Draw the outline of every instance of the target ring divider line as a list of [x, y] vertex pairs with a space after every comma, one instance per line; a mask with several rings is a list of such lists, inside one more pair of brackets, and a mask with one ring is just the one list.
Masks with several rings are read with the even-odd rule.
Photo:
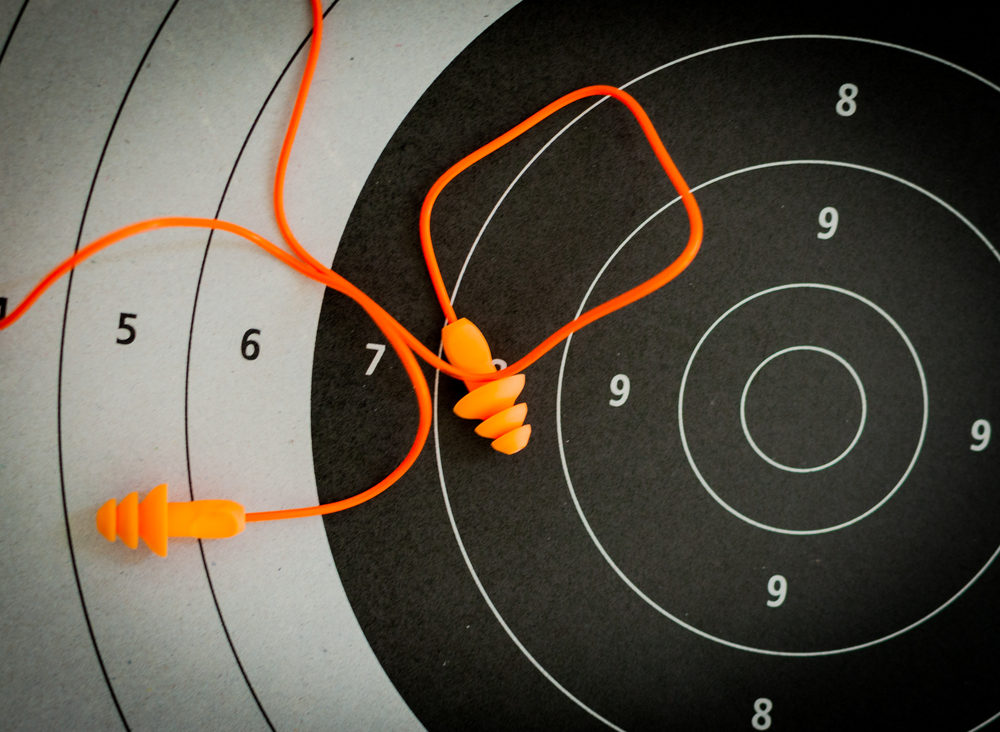
[[[844, 647], [813, 651], [778, 650], [752, 646], [732, 641], [705, 631], [669, 612], [641, 589], [618, 565], [601, 542], [587, 518], [573, 485], [567, 461], [561, 416], [563, 383], [570, 345], [573, 339], [571, 334], [565, 342], [560, 364], [556, 392], [556, 420], [557, 442], [561, 464], [573, 504], [588, 536], [604, 560], [627, 587], [658, 613], [700, 637], [734, 649], [762, 655], [795, 658], [830, 656], [865, 649], [893, 639], [931, 620], [953, 603], [984, 575], [1000, 555], [1000, 545], [995, 549], [975, 574], [956, 592], [937, 607], [904, 627], [868, 641]], [[694, 193], [717, 182], [745, 173], [771, 168], [799, 165], [821, 165], [850, 169], [873, 174], [901, 184], [927, 197], [956, 217], [983, 243], [999, 263], [1000, 253], [992, 243], [969, 219], [940, 197], [913, 183], [888, 172], [855, 163], [817, 159], [795, 159], [757, 164], [726, 173], [690, 187]], [[923, 446], [928, 418], [928, 392], [926, 378], [913, 345], [899, 326], [882, 308], [863, 297], [837, 286], [818, 283], [791, 283], [770, 288], [752, 295], [731, 308], [720, 320], [745, 301], [772, 292], [797, 287], [811, 287], [851, 296], [870, 306], [897, 330], [917, 364], [923, 400], [921, 431], [916, 450], [906, 471], [908, 476]], [[679, 201], [679, 196], [665, 204], [639, 224], [613, 251], [588, 287], [579, 307], [578, 314], [583, 311], [600, 278], [629, 242], [657, 217]], [[883, 506], [902, 484], [902, 479], [891, 492], [865, 513], [844, 524], [816, 531], [797, 531], [773, 528], [774, 533], [797, 534], [826, 533], [856, 522]], [[443, 467], [438, 452], [439, 474], [444, 489]], [[682, 423], [682, 400], [678, 399], [678, 413]], [[456, 539], [461, 542], [457, 525], [453, 523]], [[690, 366], [690, 359], [684, 372], [686, 379]]]
[[[731, 307], [706, 330], [691, 353], [681, 379], [677, 411], [679, 432], [683, 449], [689, 464], [701, 484], [713, 499], [734, 516], [757, 528], [777, 533], [801, 536], [827, 533], [846, 528], [869, 516], [887, 503], [898, 491], [909, 476], [919, 457], [924, 443], [928, 423], [929, 403], [927, 381], [920, 359], [911, 341], [901, 327], [884, 309], [863, 296], [841, 287], [818, 283], [791, 283], [766, 289], [749, 296]], [[684, 424], [684, 397], [692, 365], [701, 347], [719, 324], [741, 307], [761, 297], [782, 291], [802, 288], [824, 290], [854, 298], [874, 310], [893, 327], [903, 341], [915, 364], [921, 387], [922, 405], [921, 427], [915, 450], [903, 474], [889, 492], [865, 511], [848, 520], [834, 525], [813, 529], [787, 529], [755, 520], [732, 507], [712, 487], [699, 468], [689, 445]], [[844, 453], [833, 462], [838, 461], [852, 449], [860, 435], [860, 428], [855, 439]], [[861, 380], [852, 372], [859, 385]], [[862, 419], [861, 429], [865, 425]]]
[[[445, 481], [445, 470], [437, 419], [438, 374], [435, 374], [434, 419], [435, 456], [448, 520], [463, 560], [473, 579], [476, 587], [490, 611], [519, 650], [544, 677], [573, 702], [609, 726], [613, 725], [588, 707], [550, 674], [517, 637], [491, 598], [484, 583], [489, 581], [485, 575], [481, 578], [474, 565], [466, 545], [468, 536], [462, 537], [457, 521], [457, 504], [453, 505]], [[973, 577], [960, 588], [951, 598], [912, 623], [891, 633], [864, 643], [825, 651], [803, 652], [772, 650], [741, 645], [700, 631], [658, 607], [636, 587], [632, 587], [646, 602], [681, 626], [704, 638], [732, 648], [765, 655], [790, 657], [823, 656], [843, 653], [869, 647], [896, 637], [931, 619], [957, 599], [988, 570], [1000, 553], [998, 547]], [[887, 173], [856, 164], [819, 160], [794, 160], [760, 164], [714, 178], [691, 190], [696, 191], [719, 180], [744, 172], [787, 165], [804, 164], [826, 165], [869, 172], [899, 182], [927, 196], [952, 213], [977, 235], [999, 262], [1000, 255], [982, 233], [952, 207], [920, 187]], [[915, 54], [951, 67], [988, 85], [992, 90], [1000, 91], [995, 85], [962, 68], [936, 57], [901, 46], [858, 38], [835, 36], [804, 35], [757, 38], [707, 49], [653, 69], [621, 86], [624, 88], [662, 69], [703, 54], [749, 43], [795, 39], [821, 39], [853, 41], [886, 47]], [[582, 114], [562, 129], [524, 166], [502, 194], [481, 226], [463, 262], [451, 297], [455, 300], [466, 272], [471, 270], [471, 260], [486, 230], [510, 193], [530, 166], [540, 158], [557, 137], [579, 120]], [[562, 425], [558, 418], [561, 404], [562, 382], [570, 339], [567, 341], [560, 367], [556, 398], [558, 443], [564, 471], [568, 474], [563, 448]], [[571, 496], [578, 513], [591, 538], [611, 567], [628, 585], [632, 584], [605, 552], [588, 524], [576, 495], [570, 485]], [[638, 227], [630, 238], [677, 200], [667, 203]], [[601, 270], [603, 272], [628, 240], [618, 248]], [[591, 106], [584, 114], [597, 107], [600, 102]]]
[[[808, 345], [800, 345], [782, 349], [767, 357], [756, 367], [747, 380], [741, 394], [740, 405], [740, 421], [745, 436], [752, 449], [765, 461], [776, 468], [790, 472], [799, 473], [818, 472], [834, 465], [848, 455], [858, 442], [863, 432], [867, 418], [867, 397], [861, 380], [855, 369], [841, 356], [825, 348]], [[858, 389], [861, 407], [861, 414], [857, 431], [849, 444], [841, 453], [831, 460], [813, 467], [798, 468], [784, 464], [772, 458], [763, 451], [752, 437], [746, 418], [746, 401], [751, 384], [763, 368], [778, 357], [797, 351], [812, 351], [831, 357], [846, 369], [852, 377]]]
[[[438, 478], [441, 486], [442, 495], [449, 523], [464, 563], [481, 597], [503, 630], [520, 652], [543, 677], [569, 700], [591, 716], [611, 729], [624, 732], [624, 730], [589, 706], [555, 678], [535, 657], [519, 638], [504, 618], [490, 596], [472, 562], [457, 524], [447, 487], [444, 473], [438, 415], [440, 371], [435, 371], [433, 390], [433, 409], [434, 417], [432, 425], [434, 448]], [[438, 355], [443, 354], [443, 346], [439, 346]]]
[[[574, 506], [589, 537], [605, 561], [626, 585], [657, 612], [700, 637], [734, 649], [767, 656], [794, 657], [829, 656], [868, 648], [901, 635], [933, 618], [958, 599], [989, 569], [1000, 554], [1000, 545], [970, 580], [940, 606], [908, 625], [882, 637], [848, 647], [817, 651], [791, 651], [767, 649], [740, 644], [708, 633], [669, 613], [633, 583], [608, 554], [587, 520], [571, 481], [565, 454], [561, 415], [563, 379], [569, 347], [573, 338], [571, 334], [565, 342], [560, 363], [556, 394], [556, 429], [560, 460]], [[491, 599], [468, 554], [453, 512], [445, 479], [437, 415], [439, 374], [435, 372], [433, 433], [438, 474], [449, 522], [464, 562], [488, 608], [518, 649], [541, 674], [572, 702], [611, 728], [621, 729], [599, 714], [557, 681], [528, 650], [506, 622]], [[916, 184], [885, 171], [856, 163], [818, 159], [790, 159], [755, 164], [714, 177], [690, 188], [693, 193], [725, 179], [752, 171], [795, 165], [823, 165], [867, 172], [902, 184], [922, 194], [950, 212], [975, 234], [1000, 263], [1000, 252], [970, 220], [941, 198]], [[905, 47], [867, 39], [842, 36], [794, 35], [757, 38], [706, 49], [652, 69], [621, 85], [624, 89], [666, 68], [698, 56], [736, 46], [760, 42], [799, 39], [819, 39], [852, 41], [888, 47], [922, 56], [953, 68], [982, 82], [995, 91], [1000, 91], [996, 85], [966, 69], [939, 58]], [[559, 130], [538, 150], [516, 175], [500, 196], [478, 231], [462, 263], [451, 294], [452, 301], [456, 300], [463, 280], [481, 240], [503, 203], [530, 167], [565, 133], [586, 115], [602, 104], [604, 99], [591, 105]], [[577, 316], [582, 312], [598, 280], [625, 246], [646, 226], [681, 199], [676, 196], [643, 220], [619, 245], [604, 264], [586, 291]], [[924, 397], [924, 426], [926, 426], [926, 383], [921, 372]], [[921, 430], [921, 445], [925, 433]]]
[[[571, 337], [567, 341], [561, 359], [557, 384], [556, 403], [557, 418], [556, 423], [560, 459], [569, 490], [571, 499], [586, 532], [602, 557], [624, 584], [658, 613], [685, 629], [705, 639], [733, 649], [768, 656], [798, 658], [832, 656], [866, 649], [898, 637], [934, 618], [957, 600], [983, 576], [1000, 555], [1000, 545], [996, 548], [978, 571], [956, 592], [937, 607], [909, 624], [890, 633], [874, 639], [845, 647], [813, 651], [797, 651], [762, 648], [735, 642], [703, 630], [671, 613], [642, 590], [618, 565], [601, 542], [587, 518], [573, 485], [565, 453], [561, 417], [562, 388]], [[799, 286], [809, 286], [836, 291], [843, 289], [834, 286], [811, 283], [799, 283], [772, 288], [753, 295], [750, 299], [772, 291]], [[439, 442], [435, 441], [439, 473], [446, 502], [448, 502], [440, 453]], [[449, 503], [449, 514], [456, 539], [464, 549], [457, 525], [452, 517]], [[924, 425], [926, 428], [926, 381], [921, 370], [920, 374], [924, 391]], [[467, 565], [475, 577], [481, 593], [486, 594], [463, 550]], [[614, 253], [618, 254], [625, 242]], [[887, 495], [879, 505], [889, 499]], [[726, 313], [738, 307], [740, 302]], [[921, 447], [924, 432], [921, 432]], [[639, 230], [630, 234], [629, 239]], [[497, 610], [490, 605], [496, 615]], [[529, 657], [537, 666], [537, 661]]]

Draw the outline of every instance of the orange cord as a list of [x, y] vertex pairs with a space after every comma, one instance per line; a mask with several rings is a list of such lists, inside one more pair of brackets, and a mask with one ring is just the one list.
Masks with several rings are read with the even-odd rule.
[[420, 215], [419, 228], [422, 247], [430, 278], [441, 307], [449, 324], [457, 320], [438, 266], [431, 241], [430, 218], [434, 203], [445, 186], [462, 172], [569, 104], [587, 97], [604, 96], [613, 98], [624, 104], [637, 120], [654, 153], [683, 202], [689, 218], [690, 232], [687, 244], [678, 257], [662, 271], [639, 285], [585, 312], [555, 332], [517, 361], [497, 373], [496, 378], [517, 373], [528, 367], [568, 336], [585, 326], [651, 293], [676, 277], [687, 267], [697, 254], [703, 237], [703, 223], [699, 207], [685, 180], [673, 162], [646, 112], [630, 94], [615, 87], [600, 84], [579, 89], [554, 101], [511, 129], [454, 164], [432, 185], [423, 203]]
[[284, 181], [290, 155], [317, 64], [322, 38], [323, 16], [319, 0], [312, 0], [313, 35], [307, 60], [276, 168], [274, 188], [274, 207], [279, 229], [295, 256], [245, 227], [219, 219], [188, 217], [161, 217], [133, 223], [103, 236], [77, 251], [47, 274], [14, 310], [0, 321], [0, 331], [17, 321], [55, 281], [101, 250], [122, 240], [160, 228], [196, 228], [226, 231], [251, 242], [296, 271], [351, 298], [369, 315], [398, 354], [415, 392], [419, 413], [417, 432], [409, 450], [397, 467], [377, 484], [349, 498], [317, 506], [245, 514], [248, 522], [317, 516], [344, 510], [366, 502], [391, 486], [412, 466], [426, 443], [433, 417], [429, 386], [416, 356], [447, 375], [467, 381], [490, 381], [519, 373], [571, 334], [598, 319], [644, 297], [678, 276], [692, 262], [702, 242], [703, 226], [700, 211], [692, 193], [670, 157], [645, 111], [631, 95], [612, 86], [589, 86], [563, 96], [449, 168], [430, 188], [420, 212], [419, 228], [421, 244], [433, 288], [449, 323], [457, 319], [438, 267], [431, 240], [430, 217], [435, 200], [447, 184], [464, 170], [503, 146], [563, 107], [589, 96], [609, 96], [623, 103], [634, 115], [660, 163], [681, 198], [690, 220], [690, 235], [684, 250], [669, 266], [646, 281], [593, 308], [558, 329], [526, 355], [503, 370], [486, 373], [475, 373], [460, 369], [437, 356], [364, 292], [315, 258], [295, 239], [284, 210]]

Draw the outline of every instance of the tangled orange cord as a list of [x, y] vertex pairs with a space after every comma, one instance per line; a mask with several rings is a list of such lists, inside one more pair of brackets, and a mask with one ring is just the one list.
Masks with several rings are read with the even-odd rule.
[[[313, 32], [308, 57], [276, 167], [273, 196], [275, 214], [280, 231], [292, 254], [245, 227], [216, 218], [164, 217], [137, 222], [111, 232], [86, 245], [47, 274], [8, 316], [0, 320], [0, 330], [16, 322], [55, 281], [102, 249], [128, 238], [160, 228], [199, 228], [226, 231], [255, 244], [291, 268], [353, 299], [372, 318], [399, 356], [414, 389], [419, 411], [418, 427], [412, 445], [400, 464], [377, 484], [349, 498], [317, 506], [245, 514], [242, 505], [231, 501], [207, 500], [167, 503], [165, 486], [156, 487], [141, 503], [133, 492], [119, 504], [110, 499], [97, 513], [98, 530], [112, 542], [116, 535], [134, 549], [140, 536], [157, 554], [167, 555], [167, 536], [221, 538], [239, 533], [250, 522], [323, 515], [354, 507], [378, 495], [402, 477], [420, 455], [429, 433], [432, 417], [431, 393], [416, 356], [452, 377], [462, 379], [473, 391], [459, 402], [459, 415], [486, 420], [476, 431], [496, 439], [496, 448], [511, 453], [523, 447], [531, 428], [523, 424], [525, 405], [513, 405], [523, 383], [522, 371], [571, 334], [593, 322], [649, 294], [678, 276], [696, 256], [703, 236], [702, 218], [696, 200], [670, 157], [645, 111], [631, 95], [615, 87], [600, 85], [584, 87], [555, 100], [507, 132], [455, 163], [432, 185], [421, 207], [418, 230], [430, 280], [447, 322], [444, 339], [448, 361], [439, 358], [363, 291], [317, 260], [298, 242], [287, 220], [284, 207], [284, 183], [287, 166], [319, 56], [323, 29], [321, 1], [312, 0]], [[689, 218], [690, 234], [684, 250], [671, 264], [648, 280], [591, 309], [558, 329], [520, 359], [500, 371], [493, 370], [487, 345], [476, 327], [455, 313], [435, 258], [430, 231], [431, 212], [438, 195], [456, 176], [562, 108], [586, 97], [609, 96], [624, 104], [635, 117], [663, 169], [680, 196]], [[449, 339], [449, 330], [463, 334]], [[505, 391], [499, 398], [493, 392]]]

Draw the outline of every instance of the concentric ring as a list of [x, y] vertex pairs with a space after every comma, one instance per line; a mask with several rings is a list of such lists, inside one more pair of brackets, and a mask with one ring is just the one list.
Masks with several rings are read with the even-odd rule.
[[[902, 486], [917, 461], [926, 435], [928, 420], [928, 392], [927, 381], [917, 351], [901, 326], [882, 308], [867, 298], [839, 286], [820, 283], [799, 282], [774, 286], [747, 296], [725, 311], [703, 334], [688, 359], [681, 382], [681, 391], [677, 409], [682, 439], [689, 464], [707, 492], [730, 513], [752, 526], [778, 534], [805, 536], [832, 532], [857, 523], [883, 506]], [[912, 359], [919, 380], [921, 393], [921, 423], [917, 443], [904, 474], [880, 501], [852, 519], [819, 529], [791, 530], [758, 522], [734, 510], [707, 484], [690, 453], [683, 427], [683, 395], [695, 357], [713, 331], [739, 308], [764, 296], [794, 289], [824, 291], [849, 298], [877, 314], [898, 336]], [[561, 414], [563, 385], [570, 347], [573, 339], [572, 335], [565, 343], [557, 382], [556, 419], [559, 452], [565, 478], [572, 501], [585, 530], [601, 556], [625, 585], [657, 612], [698, 636], [735, 649], [766, 655], [789, 657], [820, 657], [856, 651], [882, 643], [914, 629], [937, 615], [963, 595], [987, 570], [1000, 554], [1000, 547], [995, 548], [985, 562], [961, 588], [938, 606], [904, 627], [867, 641], [836, 648], [808, 651], [780, 650], [736, 642], [701, 629], [679, 615], [670, 612], [640, 587], [617, 563], [600, 540], [587, 517], [573, 484], [567, 459]], [[905, 185], [937, 203], [960, 221], [1000, 260], [997, 249], [968, 219], [943, 200], [915, 184], [888, 173], [863, 166], [832, 161], [796, 160], [757, 165], [734, 171], [692, 187], [692, 191], [696, 192], [724, 179], [765, 168], [814, 164], [841, 167], [871, 173]], [[578, 314], [583, 312], [598, 282], [624, 248], [649, 224], [681, 199], [675, 198], [648, 217], [618, 245], [602, 266], [588, 288], [578, 308]]]
[[[863, 384], [856, 370], [839, 354], [822, 347], [807, 345], [801, 345], [784, 348], [770, 355], [757, 366], [747, 379], [740, 397], [740, 420], [743, 431], [749, 445], [765, 462], [781, 470], [798, 473], [818, 472], [836, 464], [849, 454], [858, 442], [863, 432], [867, 418], [867, 399]], [[776, 460], [765, 452], [752, 437], [747, 421], [746, 412], [747, 397], [752, 384], [760, 372], [770, 363], [781, 356], [798, 351], [810, 351], [823, 354], [833, 359], [846, 369], [854, 381], [859, 393], [861, 412], [858, 427], [848, 446], [833, 459], [819, 465], [808, 467], [793, 467]]]
[[[571, 488], [574, 505], [594, 543], [617, 575], [647, 603], [682, 627], [701, 637], [736, 649], [764, 655], [795, 657], [832, 655], [869, 647], [898, 636], [922, 624], [941, 612], [969, 589], [987, 570], [994, 562], [1000, 549], [995, 550], [977, 572], [947, 600], [909, 625], [865, 643], [824, 651], [808, 652], [782, 651], [735, 643], [699, 630], [678, 617], [674, 617], [658, 606], [649, 598], [644, 596], [639, 588], [631, 585], [629, 580], [608, 556], [594, 535]], [[599, 720], [612, 726], [610, 722], [601, 716], [548, 673], [543, 665], [519, 639], [517, 629], [504, 620], [502, 609], [492, 602], [486, 586], [481, 580], [471, 558], [465, 550], [465, 543], [468, 539], [459, 528], [457, 519], [452, 510], [452, 502], [445, 481], [445, 468], [441, 453], [442, 447], [435, 424], [435, 442], [439, 475], [443, 497], [454, 536], [468, 570], [475, 581], [478, 590], [501, 626], [517, 647], [545, 677], [569, 699]], [[854, 164], [819, 160], [796, 160], [752, 166], [737, 172], [785, 165], [804, 164], [831, 165], [873, 173], [906, 185], [930, 198], [953, 214], [975, 233], [991, 252], [995, 258], [1000, 259], [995, 248], [967, 219], [946, 203], [918, 186], [881, 171]], [[532, 159], [514, 179], [493, 208], [481, 229], [461, 268], [459, 279], [464, 275], [483, 233], [489, 226], [494, 215], [501, 207], [507, 195], [517, 184], [522, 175], [545, 151], [555, 138], [552, 139]], [[557, 394], [557, 419], [560, 408], [563, 369], [566, 361], [566, 351], [564, 351]], [[557, 424], [561, 457], [565, 461], [561, 423]], [[579, 117], [568, 124], [559, 134], [566, 131], [577, 121]], [[707, 182], [698, 188], [703, 187], [734, 173]], [[941, 62], [939, 58], [927, 57], [931, 60]], [[649, 218], [653, 218], [663, 211], [659, 211]], [[709, 50], [722, 50], [725, 46]], [[759, 41], [778, 39], [755, 39]], [[874, 44], [894, 47], [889, 44]]]
[[[846, 528], [869, 516], [883, 506], [894, 496], [909, 476], [919, 457], [926, 435], [928, 419], [928, 392], [926, 376], [918, 354], [911, 341], [896, 320], [877, 304], [859, 294], [837, 286], [817, 283], [795, 283], [773, 287], [746, 297], [727, 310], [705, 331], [689, 357], [681, 381], [677, 412], [681, 440], [689, 465], [701, 484], [717, 503], [734, 516], [760, 529], [790, 535], [806, 535], [826, 533]], [[695, 458], [685, 429], [684, 412], [685, 393], [692, 367], [699, 352], [708, 339], [721, 323], [738, 310], [761, 297], [793, 289], [806, 289], [825, 290], [852, 298], [865, 305], [890, 324], [905, 345], [914, 363], [920, 382], [922, 402], [922, 420], [916, 445], [911, 458], [903, 473], [892, 487], [880, 500], [863, 512], [846, 521], [814, 529], [789, 529], [759, 521], [736, 509], [719, 494], [718, 487], [714, 487], [706, 477]], [[837, 463], [856, 445], [864, 425], [863, 419], [854, 438], [845, 451], [831, 462], [811, 470], [791, 470], [791, 472], [812, 472]], [[843, 364], [849, 370], [864, 394], [860, 379], [852, 367], [844, 360]], [[751, 445], [768, 463], [775, 463], [762, 454], [751, 441]], [[786, 466], [776, 465], [782, 469], [789, 470]], [[743, 412], [743, 400], [741, 400], [741, 417]]]

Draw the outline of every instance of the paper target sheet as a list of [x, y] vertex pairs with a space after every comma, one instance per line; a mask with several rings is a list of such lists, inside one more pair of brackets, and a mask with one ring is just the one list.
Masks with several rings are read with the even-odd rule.
[[[424, 366], [434, 405], [430, 436], [415, 464], [391, 489], [358, 507], [328, 516], [252, 523], [232, 539], [171, 539], [167, 558], [104, 540], [94, 522], [103, 503], [167, 484], [171, 501], [229, 499], [257, 512], [339, 501], [373, 486], [401, 462], [419, 425], [414, 391], [386, 336], [358, 306], [230, 233], [166, 228], [115, 243], [58, 280], [21, 319], [0, 333], [0, 726], [12, 729], [618, 729], [837, 730], [881, 727], [970, 731], [1000, 725], [1000, 378], [1000, 147], [1000, 55], [989, 35], [996, 13], [957, 5], [881, 16], [866, 9], [677, 7], [656, 3], [341, 0], [325, 4], [323, 46], [284, 184], [288, 221], [313, 256], [363, 289], [436, 354], [444, 322], [422, 258], [417, 222], [424, 194], [449, 166], [562, 95], [593, 83], [622, 87], [644, 107], [701, 207], [705, 239], [691, 266], [659, 291], [578, 331], [524, 371], [531, 443], [513, 457], [496, 452], [452, 411], [467, 386]], [[275, 166], [310, 45], [308, 2], [81, 1], [5, 0], [0, 6], [0, 315], [8, 315], [52, 267], [107, 231], [159, 215], [226, 219], [280, 243], [272, 200]], [[480, 326], [502, 368], [571, 319], [649, 278], [676, 258], [688, 240], [689, 217], [631, 114], [615, 100], [596, 96], [569, 105], [456, 178], [438, 198], [431, 225], [442, 275], [456, 312]]]

